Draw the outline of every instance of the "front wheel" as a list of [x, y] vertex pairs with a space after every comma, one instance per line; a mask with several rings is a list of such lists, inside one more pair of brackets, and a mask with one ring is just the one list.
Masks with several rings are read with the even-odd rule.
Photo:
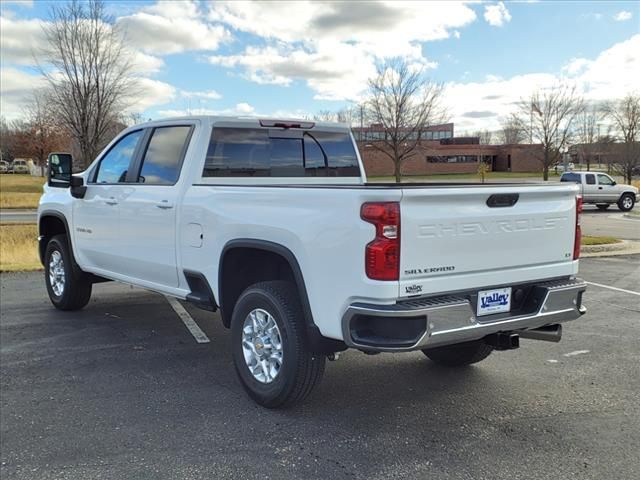
[[92, 290], [92, 284], [83, 273], [74, 268], [72, 255], [65, 235], [56, 235], [50, 239], [47, 245], [44, 258], [46, 288], [52, 304], [58, 309], [67, 311], [81, 309], [89, 302]]
[[621, 211], [629, 211], [634, 208], [635, 201], [635, 197], [634, 195], [629, 193], [625, 193], [619, 200], [618, 202], [618, 206]]
[[469, 365], [482, 361], [490, 355], [494, 348], [481, 340], [422, 350], [423, 354], [436, 364], [451, 367], [457, 367]]
[[231, 323], [232, 352], [234, 364], [238, 377], [249, 396], [259, 404], [268, 408], [288, 407], [303, 401], [321, 380], [325, 366], [325, 356], [312, 353], [308, 348], [305, 332], [304, 316], [296, 288], [293, 284], [283, 281], [268, 281], [256, 284], [246, 289], [241, 295], [234, 308]]

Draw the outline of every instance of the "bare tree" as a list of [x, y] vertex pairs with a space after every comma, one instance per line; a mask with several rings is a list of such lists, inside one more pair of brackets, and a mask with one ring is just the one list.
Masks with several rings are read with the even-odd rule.
[[67, 127], [77, 142], [82, 164], [88, 165], [109, 140], [109, 130], [116, 121], [132, 91], [131, 63], [122, 38], [111, 19], [106, 15], [104, 4], [101, 0], [90, 0], [86, 2], [72, 0], [68, 3], [52, 5], [51, 21], [43, 27], [48, 46], [41, 52], [41, 71], [50, 86], [52, 104], [59, 118]]
[[372, 142], [372, 146], [393, 160], [395, 181], [400, 183], [402, 165], [406, 160], [414, 156], [427, 127], [441, 120], [444, 115], [441, 106], [443, 91], [443, 85], [431, 82], [424, 75], [424, 71], [413, 68], [404, 59], [396, 58], [379, 65], [376, 76], [368, 81], [370, 98], [366, 105], [367, 115], [371, 122], [381, 125], [385, 132], [385, 139]]
[[526, 138], [526, 133], [517, 115], [512, 114], [501, 121], [501, 128], [498, 134], [498, 141], [501, 143], [506, 145], [517, 144], [524, 142]]
[[602, 112], [594, 104], [588, 108], [584, 108], [577, 118], [576, 137], [577, 144], [576, 152], [580, 163], [586, 163], [587, 171], [589, 171], [591, 166], [592, 161], [599, 157], [599, 130], [598, 123], [602, 116]]
[[32, 93], [31, 98], [25, 109], [27, 114], [25, 121], [21, 122], [19, 130], [19, 144], [20, 154], [33, 158], [36, 164], [41, 166], [45, 164], [48, 154], [54, 151], [66, 150], [70, 149], [70, 139], [65, 127], [60, 124], [51, 108], [49, 95], [47, 90], [37, 90]]
[[479, 138], [480, 145], [481, 144], [487, 145], [491, 144], [493, 137], [493, 133], [486, 129], [484, 130], [480, 130], [475, 132], [474, 136]]
[[576, 118], [582, 112], [584, 103], [582, 98], [577, 94], [575, 87], [560, 84], [551, 88], [536, 91], [527, 99], [521, 101], [518, 114], [518, 119], [521, 126], [534, 143], [540, 143], [542, 147], [542, 154], [539, 158], [543, 168], [543, 179], [548, 180], [550, 166], [561, 159], [563, 150], [567, 148], [574, 135]]
[[18, 143], [15, 129], [12, 124], [4, 117], [0, 117], [0, 160], [11, 162], [16, 157], [17, 151], [17, 143]]
[[336, 113], [330, 110], [320, 110], [314, 115], [313, 119], [319, 121], [332, 122], [336, 120]]
[[636, 94], [631, 94], [618, 101], [614, 102], [610, 102], [606, 104], [604, 110], [607, 116], [612, 122], [623, 145], [619, 160], [614, 167], [615, 172], [624, 176], [626, 182], [631, 183], [634, 169], [640, 164], [640, 95]]

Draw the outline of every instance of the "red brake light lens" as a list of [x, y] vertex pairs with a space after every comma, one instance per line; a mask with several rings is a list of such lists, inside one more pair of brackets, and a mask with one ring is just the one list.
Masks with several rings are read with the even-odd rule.
[[361, 218], [375, 226], [376, 232], [375, 239], [365, 246], [365, 269], [368, 279], [392, 281], [399, 279], [400, 252], [400, 206], [398, 202], [372, 202], [361, 205]]
[[573, 255], [573, 259], [575, 260], [579, 259], [580, 255], [581, 237], [581, 233], [580, 216], [583, 211], [583, 200], [581, 196], [577, 194], [576, 199], [576, 210], [575, 229], [575, 233]]

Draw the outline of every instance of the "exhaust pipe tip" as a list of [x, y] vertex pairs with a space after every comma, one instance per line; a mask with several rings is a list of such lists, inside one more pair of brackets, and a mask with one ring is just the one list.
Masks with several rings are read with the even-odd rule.
[[562, 336], [562, 326], [559, 324], [554, 324], [548, 325], [535, 329], [519, 331], [519, 335], [523, 338], [545, 341], [554, 342], [556, 343], [560, 341]]

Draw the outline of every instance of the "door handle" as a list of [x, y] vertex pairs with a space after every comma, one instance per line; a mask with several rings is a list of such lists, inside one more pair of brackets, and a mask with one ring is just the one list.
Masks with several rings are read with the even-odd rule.
[[114, 197], [110, 197], [107, 201], [106, 199], [105, 202], [107, 205], [117, 205], [117, 203], [118, 203]]
[[163, 200], [155, 206], [158, 208], [166, 210], [168, 209], [172, 209], [173, 207], [174, 206], [167, 201], [169, 200]]
[[602, 190], [604, 188], [602, 187], [598, 187], [599, 190]]

